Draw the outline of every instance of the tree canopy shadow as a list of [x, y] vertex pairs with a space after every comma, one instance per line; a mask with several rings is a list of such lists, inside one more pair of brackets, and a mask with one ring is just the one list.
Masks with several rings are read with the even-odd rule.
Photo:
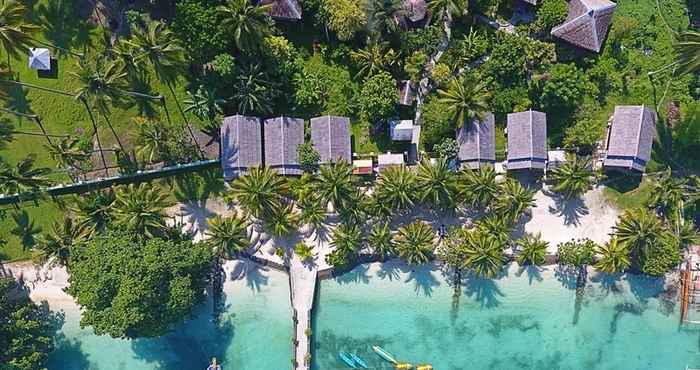
[[530, 284], [531, 286], [534, 281], [541, 282], [544, 280], [541, 274], [542, 269], [540, 267], [532, 265], [527, 265], [525, 266], [520, 266], [518, 270], [516, 271], [515, 275], [519, 277], [523, 274], [527, 274], [529, 286]]
[[383, 280], [391, 280], [389, 281], [398, 280], [401, 276], [401, 270], [396, 263], [390, 262], [386, 262], [381, 264], [379, 271], [377, 273], [378, 277]]
[[433, 264], [423, 264], [421, 265], [413, 265], [407, 266], [404, 271], [408, 272], [408, 275], [404, 282], [414, 282], [414, 290], [416, 294], [422, 294], [427, 297], [432, 297], [433, 289], [441, 284], [439, 282], [433, 273], [438, 270], [437, 266]]
[[369, 265], [365, 264], [361, 264], [353, 269], [337, 277], [336, 276], [336, 281], [341, 284], [349, 284], [356, 283], [369, 284], [370, 276], [368, 275]]
[[655, 277], [630, 273], [627, 276], [627, 280], [631, 291], [635, 297], [637, 299], [642, 303], [646, 303], [651, 299], [657, 298], [665, 291], [665, 277]]
[[[39, 19], [43, 30], [44, 36], [49, 42], [53, 44], [69, 50], [78, 49], [86, 50], [92, 46], [92, 42], [90, 38], [90, 32], [92, 28], [88, 22], [81, 18], [78, 14], [92, 13], [92, 9], [86, 9], [93, 3], [86, 1], [54, 0], [39, 4], [34, 10]], [[65, 51], [59, 49], [55, 51], [61, 55], [66, 55]]]
[[569, 199], [560, 194], [547, 190], [543, 190], [543, 193], [547, 196], [552, 198], [555, 203], [554, 207], [549, 206], [548, 211], [558, 217], [563, 217], [565, 225], [572, 225], [576, 226], [580, 225], [581, 218], [589, 214], [590, 212], [588, 207], [580, 196]]
[[610, 274], [597, 271], [590, 278], [591, 282], [599, 284], [602, 290], [606, 296], [611, 293], [615, 294], [619, 294], [623, 293], [621, 286], [619, 285], [621, 278], [624, 275], [620, 273], [614, 274]]
[[504, 295], [496, 283], [495, 280], [491, 279], [477, 277], [470, 273], [466, 278], [464, 294], [480, 303], [482, 308], [494, 308], [500, 305], [499, 297], [504, 297]]
[[555, 268], [555, 277], [562, 285], [564, 287], [572, 290], [577, 288], [578, 269], [570, 266], [562, 265], [557, 265]]
[[269, 269], [266, 267], [252, 263], [248, 263], [245, 272], [246, 285], [254, 291], [259, 293], [261, 287], [267, 285], [269, 281]]

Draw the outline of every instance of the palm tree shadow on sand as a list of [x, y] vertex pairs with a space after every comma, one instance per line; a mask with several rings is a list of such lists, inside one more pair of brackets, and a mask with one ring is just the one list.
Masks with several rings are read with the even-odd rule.
[[[499, 297], [503, 297], [505, 296], [496, 283], [495, 279], [481, 278], [469, 273], [464, 279], [464, 287], [463, 292], [467, 297], [472, 298], [480, 304], [482, 308], [494, 308], [500, 305]], [[496, 278], [499, 279], [505, 276], [503, 272]]]
[[529, 285], [532, 285], [533, 282], [541, 282], [544, 280], [541, 274], [542, 268], [538, 266], [530, 265], [525, 266], [520, 266], [518, 270], [514, 274], [519, 277], [526, 273]]
[[435, 273], [439, 268], [433, 264], [424, 264], [422, 265], [413, 265], [402, 267], [403, 272], [408, 273], [408, 275], [404, 281], [406, 283], [413, 282], [414, 286], [414, 290], [417, 295], [421, 294], [427, 297], [432, 297], [433, 289], [441, 285], [435, 276]]
[[569, 199], [566, 198], [560, 194], [547, 190], [543, 190], [543, 193], [547, 196], [553, 199], [555, 203], [554, 207], [550, 206], [548, 210], [550, 213], [555, 215], [564, 219], [564, 225], [570, 225], [579, 226], [582, 218], [590, 213], [589, 208], [581, 197], [576, 197]]

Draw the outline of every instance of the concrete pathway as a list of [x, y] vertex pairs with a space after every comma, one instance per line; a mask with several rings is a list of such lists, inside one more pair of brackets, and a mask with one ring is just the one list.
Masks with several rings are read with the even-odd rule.
[[310, 317], [311, 309], [313, 305], [316, 282], [318, 270], [316, 264], [304, 264], [297, 255], [293, 255], [289, 263], [289, 275], [291, 284], [292, 296], [292, 305], [297, 314], [297, 321], [295, 336], [297, 341], [296, 354], [296, 359], [297, 363], [296, 370], [309, 370], [311, 361], [307, 361], [307, 353], [310, 353], [310, 346], [311, 338], [306, 334], [311, 325]]

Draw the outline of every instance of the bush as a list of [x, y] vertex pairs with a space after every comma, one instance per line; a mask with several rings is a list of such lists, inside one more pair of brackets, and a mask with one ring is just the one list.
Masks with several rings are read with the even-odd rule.
[[357, 100], [361, 116], [368, 121], [375, 122], [385, 119], [394, 114], [398, 98], [394, 79], [386, 72], [382, 72], [365, 80]]
[[367, 17], [365, 11], [365, 7], [356, 0], [323, 0], [321, 17], [327, 25], [329, 29], [336, 33], [339, 40], [344, 41], [352, 40], [356, 32], [360, 31], [365, 28]]
[[401, 51], [403, 55], [411, 55], [416, 52], [422, 52], [429, 56], [434, 54], [444, 35], [444, 30], [441, 22], [439, 23], [428, 26], [428, 27], [401, 33], [400, 35], [401, 41]]
[[434, 82], [439, 86], [443, 85], [447, 80], [451, 77], [452, 71], [449, 66], [443, 63], [438, 63], [431, 72], [431, 77]]
[[501, 85], [505, 86], [517, 84], [522, 84], [526, 76], [526, 57], [527, 39], [521, 36], [506, 34], [499, 34], [500, 38], [494, 47], [491, 55], [488, 61], [484, 64], [483, 68], [485, 75], [492, 78]]
[[587, 155], [592, 153], [595, 149], [598, 141], [603, 137], [604, 126], [603, 122], [597, 122], [590, 118], [585, 118], [578, 120], [571, 126], [566, 129], [563, 141], [563, 146], [570, 150], [577, 150], [579, 154]]
[[305, 143], [298, 145], [297, 150], [300, 165], [304, 171], [309, 172], [314, 172], [318, 167], [320, 159], [320, 155], [315, 149], [311, 143]]
[[597, 249], [597, 244], [588, 238], [584, 239], [572, 240], [564, 243], [560, 243], [557, 247], [558, 251], [558, 259], [560, 264], [576, 267], [583, 267], [592, 263]]
[[528, 95], [528, 90], [525, 86], [505, 87], [501, 87], [499, 86], [492, 89], [491, 108], [497, 114], [505, 114], [515, 112], [519, 112], [527, 110], [532, 107], [532, 102]]
[[452, 138], [444, 138], [440, 143], [434, 146], [434, 150], [438, 158], [443, 158], [449, 160], [457, 157], [459, 148], [458, 144], [456, 140]]
[[457, 44], [459, 57], [463, 63], [469, 63], [477, 60], [485, 54], [489, 47], [489, 40], [488, 35], [484, 32], [475, 30], [471, 28], [468, 34], [465, 34], [464, 38]]
[[214, 56], [222, 53], [229, 48], [232, 38], [225, 28], [221, 27], [219, 18], [215, 6], [207, 5], [200, 1], [190, 0], [181, 0], [176, 5], [176, 10], [172, 26], [175, 33], [189, 54], [191, 59], [196, 63], [202, 64], [212, 59]]
[[320, 113], [340, 115], [349, 115], [352, 111], [351, 106], [351, 102], [357, 88], [357, 86], [352, 80], [348, 70], [337, 65], [331, 65], [325, 64], [319, 56], [314, 56], [305, 62], [301, 71], [294, 76], [295, 98], [297, 104], [312, 109], [314, 114]]
[[421, 138], [427, 151], [432, 151], [434, 146], [442, 141], [446, 138], [455, 138], [455, 131], [451, 122], [451, 118], [446, 104], [442, 103], [436, 98], [431, 98], [424, 104], [421, 119]]
[[540, 34], [549, 33], [551, 28], [562, 23], [566, 20], [568, 13], [568, 6], [566, 0], [543, 0], [537, 12], [536, 20], [533, 26], [533, 31]]
[[594, 85], [589, 81], [586, 75], [573, 64], [555, 64], [550, 69], [547, 77], [543, 85], [540, 96], [540, 106], [545, 109], [552, 110], [565, 110], [570, 112], [587, 97], [594, 93], [596, 89]]

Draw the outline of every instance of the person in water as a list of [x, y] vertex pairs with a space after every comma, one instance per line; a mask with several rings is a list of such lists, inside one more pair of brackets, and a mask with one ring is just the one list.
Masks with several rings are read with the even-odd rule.
[[217, 360], [215, 356], [214, 359], [213, 357], [211, 363], [208, 367], [207, 370], [222, 370], [221, 366], [217, 364]]

